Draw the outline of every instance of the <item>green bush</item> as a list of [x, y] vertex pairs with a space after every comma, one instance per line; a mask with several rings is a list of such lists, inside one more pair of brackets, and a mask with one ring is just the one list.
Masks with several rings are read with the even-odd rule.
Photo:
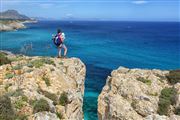
[[171, 70], [167, 76], [166, 76], [170, 84], [175, 84], [179, 82], [180, 82], [180, 70], [172, 70], [172, 72]]
[[28, 116], [26, 115], [24, 115], [20, 114], [22, 115], [17, 115], [15, 116], [15, 120], [28, 120]]
[[38, 100], [34, 103], [33, 112], [35, 113], [43, 111], [50, 111], [50, 108], [48, 102], [44, 99], [40, 98], [42, 99]]
[[22, 65], [19, 64], [15, 66], [14, 65], [13, 70], [18, 70], [22, 69]]
[[15, 113], [11, 104], [11, 101], [9, 97], [5, 95], [1, 96], [0, 97], [0, 120], [14, 120], [15, 114]]
[[68, 97], [66, 92], [63, 92], [60, 97], [59, 100], [59, 104], [63, 106], [64, 106], [68, 104]]
[[11, 82], [10, 84], [6, 84], [4, 88], [7, 92], [9, 90], [7, 89], [11, 86], [12, 86]]
[[12, 62], [7, 58], [5, 53], [0, 52], [0, 65], [9, 64]]
[[161, 91], [161, 95], [159, 96], [158, 109], [158, 113], [161, 115], [168, 115], [169, 113], [168, 112], [171, 104], [172, 105], [174, 102], [175, 104], [175, 96], [177, 92], [174, 88], [165, 88]]
[[137, 77], [137, 80], [142, 82], [148, 85], [151, 85], [152, 81], [144, 78], [143, 77], [139, 77], [138, 79]]
[[57, 112], [56, 113], [56, 114], [59, 119], [63, 119], [63, 115], [61, 113]]
[[175, 113], [176, 115], [180, 115], [180, 105], [179, 107], [175, 109]]
[[47, 91], [42, 91], [41, 89], [41, 91], [45, 97], [46, 97], [52, 100], [54, 105], [57, 105], [58, 103], [58, 97], [54, 94]]
[[6, 73], [5, 78], [6, 79], [10, 79], [14, 77], [15, 75], [11, 73]]
[[46, 82], [44, 83], [48, 86], [51, 86], [50, 81], [48, 77], [43, 76], [42, 79]]
[[19, 98], [16, 102], [15, 100], [14, 106], [15, 104], [15, 108], [20, 109], [25, 105], [25, 103], [22, 99], [21, 97], [20, 100]]

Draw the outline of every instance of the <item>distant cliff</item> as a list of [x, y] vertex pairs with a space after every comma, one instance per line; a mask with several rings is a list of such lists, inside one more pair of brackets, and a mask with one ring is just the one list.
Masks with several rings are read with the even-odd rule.
[[3, 20], [1, 19], [15, 20], [32, 20], [30, 18], [26, 16], [19, 13], [17, 12], [19, 11], [13, 10], [6, 10], [8, 11], [0, 12], [0, 19]]
[[30, 57], [18, 55], [7, 55], [0, 52], [0, 119], [3, 120], [57, 120], [61, 119], [70, 120], [83, 120], [83, 112], [82, 108], [83, 104], [84, 89], [84, 85], [86, 69], [84, 64], [80, 60], [76, 58], [71, 58], [65, 59], [46, 57]]
[[164, 71], [153, 69], [155, 70], [135, 69], [131, 69], [120, 67], [119, 69], [112, 71], [111, 75], [107, 79], [106, 84], [98, 98], [98, 114], [99, 120], [180, 120], [180, 70], [168, 71]]
[[8, 31], [15, 30], [19, 29], [26, 28], [24, 24], [25, 23], [33, 23], [38, 22], [34, 19], [32, 19], [26, 16], [19, 13], [15, 10], [8, 10], [4, 12], [1, 12], [0, 15], [0, 31]]

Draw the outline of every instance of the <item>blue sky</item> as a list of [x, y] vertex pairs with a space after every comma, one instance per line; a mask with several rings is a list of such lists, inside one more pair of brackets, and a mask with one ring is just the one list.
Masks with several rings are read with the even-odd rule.
[[70, 19], [75, 20], [108, 20], [129, 21], [179, 21], [180, 19], [180, 4], [179, 0], [1, 0], [1, 11], [4, 11], [8, 9], [13, 9], [17, 10], [21, 13], [31, 17], [39, 17], [52, 18], [62, 20]]

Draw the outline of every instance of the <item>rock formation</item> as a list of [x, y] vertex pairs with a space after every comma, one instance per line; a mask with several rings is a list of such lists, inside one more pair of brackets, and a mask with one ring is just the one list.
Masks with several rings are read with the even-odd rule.
[[75, 58], [61, 59], [57, 58], [43, 57], [30, 57], [18, 55], [7, 55], [3, 53], [0, 53], [0, 107], [0, 119], [15, 120], [15, 119], [26, 120], [24, 119], [33, 120], [57, 120], [61, 119], [70, 120], [83, 120], [83, 110], [82, 112], [84, 89], [84, 83], [86, 70], [85, 66], [79, 59]]
[[111, 75], [107, 79], [106, 84], [98, 98], [98, 114], [99, 120], [180, 120], [180, 83], [180, 72], [179, 70], [171, 72], [167, 71], [155, 70], [131, 69], [120, 67], [119, 69], [112, 71]]

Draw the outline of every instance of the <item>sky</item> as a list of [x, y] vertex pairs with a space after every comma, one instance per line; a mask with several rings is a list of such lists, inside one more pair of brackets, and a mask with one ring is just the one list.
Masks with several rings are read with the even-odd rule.
[[17, 10], [21, 13], [26, 15], [30, 17], [37, 17], [52, 18], [58, 20], [101, 20], [124, 21], [180, 21], [180, 0], [0, 0], [1, 2], [1, 12], [9, 9], [13, 9]]

